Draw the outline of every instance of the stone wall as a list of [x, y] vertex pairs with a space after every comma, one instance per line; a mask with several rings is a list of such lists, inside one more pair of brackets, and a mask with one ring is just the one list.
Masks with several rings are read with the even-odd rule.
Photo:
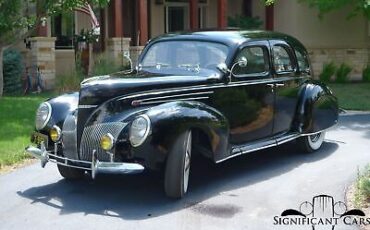
[[338, 66], [343, 63], [347, 64], [353, 68], [352, 72], [350, 74], [350, 80], [357, 81], [362, 79], [362, 73], [363, 69], [367, 66], [369, 59], [369, 49], [359, 49], [361, 48], [353, 49], [336, 49], [314, 48], [308, 49], [310, 57], [311, 63], [315, 77], [316, 79], [322, 71], [324, 63], [328, 63], [332, 61]]
[[56, 66], [55, 72], [56, 76], [59, 76], [68, 74], [72, 73], [75, 69], [75, 53], [73, 49], [67, 49], [65, 50], [56, 50], [55, 53], [55, 57], [56, 63], [55, 68]]
[[48, 90], [53, 89], [55, 85], [55, 38], [51, 37], [30, 37], [31, 46], [30, 55], [31, 61], [30, 66], [35, 67], [40, 69], [41, 74], [44, 88]]
[[114, 62], [119, 65], [123, 64], [127, 64], [125, 59], [123, 59], [123, 55], [126, 51], [129, 55], [130, 49], [130, 43], [131, 39], [129, 38], [108, 38], [107, 45], [107, 50], [106, 48], [108, 58]]

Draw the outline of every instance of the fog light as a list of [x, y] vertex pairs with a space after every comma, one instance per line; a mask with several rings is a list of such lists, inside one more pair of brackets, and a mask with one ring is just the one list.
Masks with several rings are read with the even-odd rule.
[[112, 149], [114, 145], [114, 138], [110, 133], [106, 133], [108, 134], [103, 135], [100, 141], [100, 145], [103, 150], [108, 151]]
[[49, 135], [51, 139], [53, 142], [57, 142], [60, 141], [61, 137], [61, 130], [58, 126], [54, 125], [49, 132]]

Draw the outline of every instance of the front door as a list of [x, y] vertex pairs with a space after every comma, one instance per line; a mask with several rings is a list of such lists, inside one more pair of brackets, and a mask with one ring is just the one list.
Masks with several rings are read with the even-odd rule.
[[268, 42], [247, 43], [238, 53], [235, 58], [234, 63], [244, 59], [248, 61], [246, 65], [235, 65], [232, 70], [233, 74], [232, 81], [223, 88], [216, 90], [213, 99], [214, 107], [224, 114], [228, 120], [230, 127], [230, 144], [235, 145], [239, 145], [265, 138], [270, 136], [272, 132], [274, 108], [274, 99], [273, 90], [268, 83], [273, 80], [269, 70]]

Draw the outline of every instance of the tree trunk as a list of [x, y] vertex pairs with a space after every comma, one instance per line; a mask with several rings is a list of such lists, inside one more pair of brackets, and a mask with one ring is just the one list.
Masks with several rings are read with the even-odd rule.
[[3, 88], [4, 84], [3, 77], [3, 55], [4, 47], [0, 46], [0, 97], [2, 97], [3, 93]]

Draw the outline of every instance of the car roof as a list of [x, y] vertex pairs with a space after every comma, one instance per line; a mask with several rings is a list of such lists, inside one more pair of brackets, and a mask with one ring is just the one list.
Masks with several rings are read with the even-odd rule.
[[233, 46], [238, 45], [247, 41], [266, 40], [272, 40], [276, 39], [285, 41], [291, 45], [301, 49], [303, 48], [305, 50], [303, 45], [298, 40], [291, 36], [283, 33], [275, 32], [260, 30], [243, 30], [232, 29], [228, 30], [210, 30], [190, 32], [186, 32], [170, 33], [159, 36], [150, 41], [153, 42], [168, 40], [199, 40], [215, 42], [220, 42], [225, 44], [229, 46]]

